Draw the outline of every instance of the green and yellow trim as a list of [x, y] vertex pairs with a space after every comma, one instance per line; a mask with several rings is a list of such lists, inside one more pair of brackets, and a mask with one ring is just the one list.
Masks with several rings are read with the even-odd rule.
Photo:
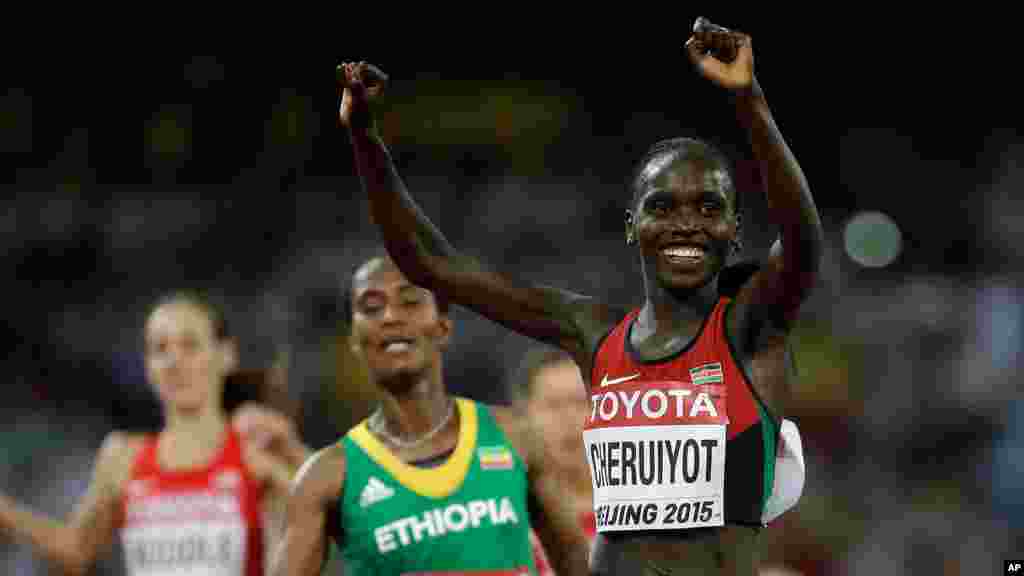
[[409, 490], [422, 496], [439, 499], [448, 497], [461, 487], [466, 477], [473, 459], [474, 449], [477, 441], [478, 417], [475, 404], [470, 400], [456, 397], [455, 401], [459, 416], [459, 431], [455, 449], [443, 464], [430, 468], [421, 468], [410, 465], [399, 459], [370, 432], [364, 420], [349, 432], [349, 437], [358, 446], [374, 461], [388, 472], [397, 481]]

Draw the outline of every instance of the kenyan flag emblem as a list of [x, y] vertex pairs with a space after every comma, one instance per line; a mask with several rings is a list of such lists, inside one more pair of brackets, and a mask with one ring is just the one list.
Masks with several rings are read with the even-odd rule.
[[690, 369], [691, 382], [695, 385], [701, 385], [723, 383], [723, 374], [721, 364], [717, 362], [700, 365]]

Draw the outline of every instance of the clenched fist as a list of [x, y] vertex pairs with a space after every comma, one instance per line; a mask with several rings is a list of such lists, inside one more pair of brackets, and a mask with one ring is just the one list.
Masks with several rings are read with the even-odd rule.
[[701, 16], [695, 22], [692, 35], [686, 43], [687, 52], [691, 61], [697, 68], [701, 75], [721, 87], [733, 91], [746, 91], [754, 85], [754, 60], [751, 37], [714, 24]]
[[378, 68], [365, 62], [357, 63], [343, 63], [337, 67], [336, 87], [341, 99], [338, 116], [340, 125], [350, 129], [364, 129], [372, 125], [372, 115], [370, 109], [370, 102], [379, 96], [383, 91], [387, 83], [388, 77]]

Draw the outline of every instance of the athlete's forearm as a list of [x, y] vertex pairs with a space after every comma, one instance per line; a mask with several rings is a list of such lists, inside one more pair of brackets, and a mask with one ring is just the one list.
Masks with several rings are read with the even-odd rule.
[[59, 520], [37, 513], [22, 506], [4, 494], [0, 494], [0, 531], [13, 538], [30, 542], [40, 553], [50, 561], [60, 566], [65, 572], [76, 575], [85, 573], [88, 564], [79, 535], [74, 528]]
[[455, 256], [456, 252], [411, 197], [396, 170], [389, 153], [379, 136], [372, 129], [355, 128], [350, 131], [355, 154], [356, 167], [365, 191], [368, 195], [372, 219], [380, 229], [389, 253], [406, 276], [418, 284], [429, 285], [431, 280], [435, 280], [447, 262]]
[[785, 270], [788, 276], [786, 284], [797, 291], [796, 297], [802, 297], [813, 282], [819, 267], [823, 242], [822, 225], [803, 171], [775, 123], [763, 92], [755, 79], [753, 89], [736, 96], [735, 101], [738, 120], [746, 130], [755, 156], [758, 162], [771, 220], [780, 227]]
[[501, 273], [474, 257], [455, 250], [414, 202], [397, 173], [387, 150], [380, 138], [368, 128], [350, 129], [358, 172], [369, 199], [371, 216], [381, 231], [389, 255], [409, 281], [523, 335], [563, 348], [575, 354], [583, 355], [583, 326], [597, 322], [598, 309], [587, 297], [548, 286], [522, 281]]
[[317, 452], [305, 462], [297, 474], [286, 503], [286, 520], [284, 534], [277, 551], [272, 574], [276, 576], [319, 576], [324, 565], [328, 548], [327, 524], [328, 512], [332, 501], [340, 496], [345, 475], [344, 452], [338, 443]]
[[326, 562], [327, 554], [327, 546], [324, 538], [312, 532], [308, 526], [290, 526], [285, 529], [284, 535], [276, 552], [272, 572], [273, 576], [319, 576]]

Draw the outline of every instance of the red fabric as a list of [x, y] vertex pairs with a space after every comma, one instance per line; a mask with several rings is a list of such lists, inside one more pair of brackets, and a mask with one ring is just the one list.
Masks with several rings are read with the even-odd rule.
[[[637, 362], [627, 348], [629, 328], [641, 310], [634, 309], [618, 324], [602, 343], [596, 355], [591, 376], [591, 394], [620, 390], [630, 392], [646, 387], [659, 387], [667, 381], [691, 383], [691, 370], [715, 364], [720, 364], [721, 372], [706, 369], [706, 374], [719, 377], [710, 387], [724, 385], [726, 389], [727, 438], [731, 439], [751, 426], [758, 423], [760, 418], [756, 401], [745, 382], [741, 368], [735, 363], [726, 338], [725, 313], [729, 300], [722, 297], [712, 311], [694, 342], [684, 352], [668, 361], [651, 364]], [[601, 387], [602, 380], [624, 379], [637, 374], [634, 379]], [[588, 416], [587, 428], [594, 424]], [[671, 409], [666, 415], [667, 420], [672, 414]]]
[[123, 527], [164, 522], [224, 518], [233, 512], [211, 506], [204, 510], [187, 511], [173, 510], [165, 518], [152, 514], [133, 514], [133, 504], [140, 504], [151, 498], [186, 495], [229, 495], [237, 501], [234, 514], [241, 514], [246, 530], [245, 576], [264, 576], [264, 557], [263, 520], [261, 508], [263, 488], [249, 473], [243, 461], [241, 436], [229, 425], [226, 441], [221, 451], [207, 465], [187, 470], [165, 470], [160, 467], [157, 457], [158, 436], [149, 436], [136, 457], [130, 477], [122, 496], [121, 519]]

